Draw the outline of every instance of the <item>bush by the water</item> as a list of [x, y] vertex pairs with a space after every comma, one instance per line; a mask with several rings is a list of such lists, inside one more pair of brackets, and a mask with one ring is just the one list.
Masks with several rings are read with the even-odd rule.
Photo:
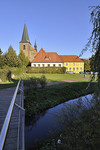
[[6, 80], [10, 81], [11, 79], [11, 74], [12, 74], [10, 70], [1, 69], [0, 72], [0, 78], [2, 81], [6, 81]]
[[27, 67], [27, 73], [49, 73], [53, 74], [57, 73], [60, 74], [64, 74], [66, 72], [66, 68], [64, 67]]

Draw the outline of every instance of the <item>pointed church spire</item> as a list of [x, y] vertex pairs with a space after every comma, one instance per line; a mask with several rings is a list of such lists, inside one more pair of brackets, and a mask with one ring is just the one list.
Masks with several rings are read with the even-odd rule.
[[25, 20], [24, 28], [22, 38], [23, 39], [19, 42], [22, 43], [30, 43], [30, 42], [27, 29], [26, 22]]
[[37, 46], [36, 41], [35, 39], [34, 49], [37, 51]]

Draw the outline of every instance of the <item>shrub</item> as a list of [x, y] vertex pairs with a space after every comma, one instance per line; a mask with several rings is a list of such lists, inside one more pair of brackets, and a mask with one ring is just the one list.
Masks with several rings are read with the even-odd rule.
[[6, 80], [10, 81], [11, 79], [11, 71], [9, 70], [1, 69], [0, 72], [0, 78], [2, 81], [6, 81]]
[[24, 85], [28, 87], [28, 88], [32, 88], [36, 90], [37, 88], [38, 82], [39, 84], [39, 79], [34, 77], [30, 78], [29, 79], [29, 80], [24, 81]]
[[46, 80], [47, 80], [45, 76], [43, 74], [39, 80], [39, 82], [42, 88], [44, 88], [46, 85]]
[[60, 74], [64, 74], [66, 72], [66, 68], [64, 67], [27, 67], [27, 73], [47, 73], [56, 74], [56, 73]]

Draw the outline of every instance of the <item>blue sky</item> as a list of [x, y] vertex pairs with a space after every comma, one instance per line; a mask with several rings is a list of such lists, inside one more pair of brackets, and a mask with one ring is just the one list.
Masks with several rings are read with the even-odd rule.
[[[89, 37], [90, 37], [92, 30], [92, 25], [90, 22], [90, 12], [91, 12], [88, 7], [89, 6], [96, 6], [100, 4], [100, 0], [4, 0], [0, 1], [0, 47], [4, 53], [8, 50], [9, 45], [12, 45], [14, 49], [15, 49], [17, 54], [19, 54], [19, 43], [21, 40], [25, 21], [26, 19], [26, 23], [31, 44], [34, 46], [35, 40], [37, 41], [38, 51], [42, 48], [47, 52], [56, 52], [61, 55], [79, 55], [81, 51], [84, 47], [87, 42]], [[91, 52], [85, 52], [83, 56], [82, 55], [83, 58], [87, 58], [91, 56]]]

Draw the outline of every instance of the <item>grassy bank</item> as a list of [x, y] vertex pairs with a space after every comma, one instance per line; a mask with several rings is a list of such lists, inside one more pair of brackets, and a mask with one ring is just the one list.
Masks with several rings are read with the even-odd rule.
[[26, 119], [34, 115], [35, 114], [36, 114], [47, 109], [55, 106], [68, 100], [76, 98], [81, 96], [84, 95], [91, 93], [94, 91], [94, 87], [95, 83], [91, 83], [90, 87], [87, 89], [86, 89], [88, 85], [89, 82], [71, 82], [73, 83], [68, 83], [57, 85], [47, 86], [44, 88], [39, 88], [36, 90], [32, 89], [32, 88], [28, 90], [25, 90], [25, 103], [26, 115]]

